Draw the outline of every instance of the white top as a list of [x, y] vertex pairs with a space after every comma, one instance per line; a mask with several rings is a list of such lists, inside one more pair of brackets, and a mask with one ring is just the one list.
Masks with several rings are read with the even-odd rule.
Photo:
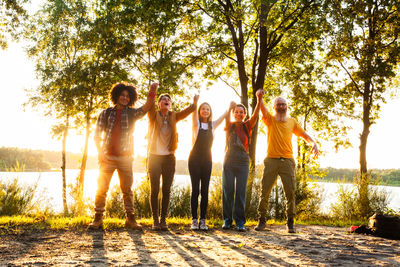
[[[195, 110], [192, 115], [193, 126], [192, 129], [192, 146], [195, 144], [198, 134], [200, 127], [200, 122], [198, 118], [198, 112], [199, 111]], [[226, 116], [229, 111], [226, 111], [225, 113], [220, 116], [217, 120], [211, 122], [212, 128], [212, 133], [214, 136], [214, 133], [215, 129], [219, 126]], [[208, 123], [205, 123], [201, 122], [201, 128], [207, 130], [208, 128]]]
[[164, 122], [161, 127], [159, 135], [157, 139], [156, 148], [156, 155], [167, 155], [171, 154], [171, 153], [168, 148], [169, 143], [172, 135], [172, 131], [170, 125], [169, 125], [167, 120], [164, 120]]

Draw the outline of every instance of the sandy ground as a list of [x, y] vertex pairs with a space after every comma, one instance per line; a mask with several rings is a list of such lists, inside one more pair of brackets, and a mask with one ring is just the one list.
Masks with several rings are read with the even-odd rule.
[[168, 232], [155, 232], [147, 228], [142, 231], [125, 230], [107, 231], [62, 231], [42, 230], [2, 231], [0, 237], [0, 266], [120, 266], [275, 266], [400, 266], [400, 241], [385, 239], [371, 236], [348, 234], [346, 228], [319, 226], [305, 226], [297, 225], [297, 234], [286, 234], [284, 226], [273, 225], [269, 227], [269, 231], [258, 232], [251, 229], [243, 233], [232, 230], [213, 229], [207, 232], [195, 232], [186, 227], [172, 227]]

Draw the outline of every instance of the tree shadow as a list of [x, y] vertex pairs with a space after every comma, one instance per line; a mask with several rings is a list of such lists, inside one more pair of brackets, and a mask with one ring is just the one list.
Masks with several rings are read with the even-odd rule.
[[[271, 232], [259, 232], [259, 234], [253, 236], [258, 242], [266, 244], [272, 244], [286, 250], [290, 250], [307, 258], [312, 261], [331, 264], [343, 264], [343, 261], [352, 261], [356, 264], [364, 264], [369, 265], [371, 258], [384, 261], [389, 265], [394, 264], [387, 258], [394, 255], [389, 252], [383, 252], [376, 248], [369, 247], [365, 244], [357, 244], [356, 240], [340, 238], [342, 237], [331, 235], [334, 233], [325, 234], [310, 230], [308, 230], [303, 227], [298, 227], [296, 235], [291, 234]], [[332, 236], [329, 239], [324, 239], [320, 236]], [[374, 252], [370, 253], [373, 248]]]
[[[16, 231], [15, 230], [16, 234], [12, 233], [14, 229], [11, 226], [9, 230], [11, 233], [5, 234], [12, 240], [9, 240], [5, 243], [11, 244], [10, 247], [6, 247], [2, 246], [0, 253], [1, 253], [1, 266], [5, 262], [7, 262], [6, 266], [13, 266], [13, 262], [24, 259], [28, 259], [33, 258], [40, 257], [42, 251], [38, 250], [37, 247], [48, 242], [56, 242], [63, 233], [57, 232], [53, 232], [49, 234], [45, 231], [36, 229], [24, 229], [21, 231]], [[36, 263], [33, 261], [31, 262], [27, 261], [22, 263], [17, 263], [17, 265], [32, 265]], [[18, 253], [14, 253], [17, 248]]]

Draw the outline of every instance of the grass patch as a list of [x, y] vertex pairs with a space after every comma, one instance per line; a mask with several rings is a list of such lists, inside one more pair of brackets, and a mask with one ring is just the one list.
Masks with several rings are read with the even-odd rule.
[[[73, 217], [53, 216], [46, 217], [42, 216], [2, 216], [0, 219], [0, 229], [14, 229], [23, 228], [40, 229], [63, 230], [85, 230], [93, 219], [93, 218], [86, 216]], [[320, 218], [312, 220], [296, 220], [294, 224], [330, 226], [341, 227], [347, 227], [353, 225], [359, 225], [368, 223], [364, 221], [337, 220], [330, 218]], [[125, 219], [115, 218], [105, 218], [104, 223], [104, 230], [115, 230], [124, 229]], [[191, 218], [172, 217], [167, 219], [167, 224], [173, 227], [177, 227], [180, 229], [188, 228], [191, 224]], [[223, 223], [223, 219], [211, 219], [206, 221], [210, 229], [217, 229], [221, 227]], [[152, 224], [152, 218], [143, 218], [138, 220], [138, 222], [147, 228], [150, 228]], [[286, 221], [267, 220], [267, 224], [274, 225], [282, 225], [286, 223]], [[254, 220], [248, 220], [246, 223], [246, 227], [251, 228], [255, 227], [258, 222]]]

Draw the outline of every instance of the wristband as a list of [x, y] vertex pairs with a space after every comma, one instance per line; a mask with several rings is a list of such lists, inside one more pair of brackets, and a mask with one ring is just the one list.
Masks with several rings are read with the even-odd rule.
[[152, 98], [153, 100], [156, 96], [156, 93], [154, 92], [149, 92], [148, 97]]

